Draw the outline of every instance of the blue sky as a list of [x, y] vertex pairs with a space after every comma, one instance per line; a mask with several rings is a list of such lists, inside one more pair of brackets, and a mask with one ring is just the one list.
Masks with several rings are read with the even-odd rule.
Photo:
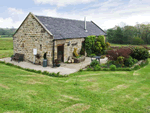
[[119, 26], [128, 25], [134, 25], [137, 23], [145, 23], [150, 22], [150, 0], [2, 0], [0, 6], [0, 28], [10, 28], [15, 27], [13, 28], [18, 28], [29, 12], [31, 12], [36, 15], [41, 15], [46, 16], [57, 17], [73, 19], [84, 20], [85, 15], [87, 20], [88, 21], [93, 21], [103, 29], [108, 29], [113, 27], [116, 25], [121, 25]]

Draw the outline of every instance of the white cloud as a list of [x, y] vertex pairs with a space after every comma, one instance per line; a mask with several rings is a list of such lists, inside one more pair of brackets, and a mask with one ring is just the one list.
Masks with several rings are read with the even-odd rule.
[[71, 5], [74, 4], [72, 5], [81, 4], [89, 3], [94, 1], [96, 0], [34, 0], [35, 3], [40, 4], [48, 4], [55, 5], [59, 7], [69, 5]]
[[[33, 11], [31, 10], [32, 13], [36, 15], [50, 16], [53, 17], [65, 18], [81, 20], [84, 20], [84, 16], [88, 17], [87, 18], [87, 21], [93, 21], [103, 29], [106, 29], [114, 27], [115, 25], [119, 25], [121, 21], [122, 22], [126, 23], [128, 25], [135, 25], [137, 21], [138, 22], [141, 23], [146, 22], [150, 22], [149, 17], [150, 19], [149, 11], [150, 13], [150, 6], [149, 8], [150, 2], [147, 0], [131, 0], [127, 3], [126, 1], [126, 3], [122, 0], [108, 0], [106, 1], [101, 3], [97, 2], [96, 1], [94, 5], [86, 6], [88, 7], [83, 7], [83, 9], [79, 9], [71, 11], [61, 12], [56, 8], [57, 9], [45, 9], [38, 11]], [[10, 26], [18, 27], [27, 15], [28, 14], [20, 9], [10, 8], [9, 7], [9, 11], [12, 12], [11, 17], [11, 18], [4, 19], [0, 18], [0, 27], [2, 26], [6, 27], [5, 26], [3, 23], [4, 21], [6, 25], [12, 27]], [[74, 0], [70, 1], [65, 0], [63, 4], [62, 1], [58, 0], [58, 1], [51, 0], [47, 0], [42, 2], [41, 0], [36, 0], [34, 0], [39, 2], [37, 3], [44, 3], [52, 1], [51, 4], [54, 4], [58, 6], [62, 3], [64, 6], [68, 4], [72, 4], [91, 2], [95, 0], [89, 0], [80, 1]], [[77, 1], [77, 3], [74, 2]]]
[[11, 13], [11, 15], [17, 15], [15, 14], [19, 15], [17, 14], [23, 14], [25, 13], [21, 10], [23, 9], [10, 8], [8, 8], [9, 13]]
[[10, 17], [5, 19], [1, 18], [0, 19], [0, 28], [9, 28], [13, 27], [18, 28], [20, 26], [21, 22], [22, 21], [13, 22], [13, 19]]

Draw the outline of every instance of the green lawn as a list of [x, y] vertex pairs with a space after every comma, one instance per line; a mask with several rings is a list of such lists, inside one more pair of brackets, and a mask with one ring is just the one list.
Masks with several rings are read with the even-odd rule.
[[0, 58], [11, 57], [12, 54], [13, 56], [13, 50], [0, 50]]
[[[120, 46], [118, 47], [125, 46], [129, 46], [129, 44], [115, 44], [111, 43], [111, 46]], [[131, 45], [134, 46], [141, 46], [139, 45]], [[150, 45], [146, 45], [149, 47], [150, 47]]]
[[0, 38], [0, 50], [9, 50], [13, 49], [13, 38]]
[[[121, 112], [132, 113], [146, 113], [150, 112], [150, 64], [143, 68], [137, 71], [126, 72], [124, 71], [110, 72], [112, 71], [89, 72], [89, 71], [72, 74], [68, 77], [65, 78], [51, 77], [45, 75], [37, 74], [12, 67], [0, 63], [0, 112], [14, 112], [21, 113], [19, 112], [46, 113], [64, 112], [67, 113], [81, 112], [92, 113], [106, 113], [104, 112], [111, 113]], [[74, 84], [77, 83], [77, 85]]]

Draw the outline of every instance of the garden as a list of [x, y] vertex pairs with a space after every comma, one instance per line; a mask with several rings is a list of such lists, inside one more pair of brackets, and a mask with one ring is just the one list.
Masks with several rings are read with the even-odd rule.
[[106, 42], [105, 44], [104, 40], [104, 36], [100, 36], [98, 37], [94, 36], [90, 36], [86, 38], [85, 43], [85, 48], [88, 56], [92, 56], [101, 55], [106, 56], [108, 59], [107, 63], [103, 64], [99, 64], [99, 63], [97, 60], [93, 60], [90, 65], [86, 67], [87, 72], [88, 71], [93, 71], [91, 70], [98, 71], [102, 70], [105, 71], [111, 70], [114, 71], [116, 70], [121, 71], [130, 71], [135, 69], [135, 70], [148, 64], [148, 59], [150, 56], [148, 50], [150, 49], [145, 45], [137, 47], [136, 46], [120, 47], [114, 48], [114, 49], [110, 47], [110, 43]]

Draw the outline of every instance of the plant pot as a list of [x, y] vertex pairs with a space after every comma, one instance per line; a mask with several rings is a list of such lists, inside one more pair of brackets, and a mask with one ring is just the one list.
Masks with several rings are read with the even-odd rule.
[[44, 59], [43, 62], [43, 67], [47, 67], [47, 59]]
[[57, 67], [61, 66], [59, 65], [61, 64], [56, 64]]

